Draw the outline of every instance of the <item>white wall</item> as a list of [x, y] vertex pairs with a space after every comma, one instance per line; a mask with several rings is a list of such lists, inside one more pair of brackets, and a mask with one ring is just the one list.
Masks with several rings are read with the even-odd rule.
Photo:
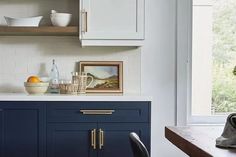
[[170, 157], [174, 156], [177, 157], [186, 156], [169, 142], [164, 138], [164, 127], [170, 125], [175, 125], [175, 121], [176, 119], [175, 115], [176, 97], [176, 65], [176, 25], [175, 21], [176, 17], [176, 0], [146, 0], [146, 36], [145, 45], [142, 49], [142, 69], [141, 73], [142, 77], [142, 83], [141, 90], [142, 88], [142, 93], [153, 96], [152, 111], [152, 157]]
[[40, 15], [44, 17], [40, 23], [40, 24], [45, 25], [49, 25], [51, 24], [50, 19], [50, 13], [52, 9], [56, 10], [60, 12], [68, 12], [72, 14], [72, 20], [71, 25], [76, 25], [78, 20], [78, 9], [79, 7], [78, 0], [69, 0], [70, 3], [68, 3], [68, 0], [59, 0], [55, 2], [56, 1], [46, 0], [19, 0], [21, 1], [15, 0], [1, 0], [0, 3], [0, 25], [7, 25], [3, 16], [16, 17], [23, 17], [38, 16]]

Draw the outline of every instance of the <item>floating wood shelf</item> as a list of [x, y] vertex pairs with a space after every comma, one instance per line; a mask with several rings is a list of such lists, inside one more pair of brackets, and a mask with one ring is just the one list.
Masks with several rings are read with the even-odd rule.
[[0, 26], [0, 35], [6, 35], [16, 36], [20, 35], [25, 36], [34, 36], [32, 35], [41, 36], [78, 36], [78, 28], [77, 26], [61, 27], [48, 26], [36, 27], [16, 27]]

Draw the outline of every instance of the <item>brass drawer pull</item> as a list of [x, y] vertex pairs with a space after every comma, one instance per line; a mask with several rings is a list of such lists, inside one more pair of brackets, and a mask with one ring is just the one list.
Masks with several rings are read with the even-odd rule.
[[96, 129], [92, 129], [94, 130], [91, 130], [91, 146], [95, 151], [96, 147]]
[[101, 129], [99, 129], [99, 149], [103, 149], [102, 148], [104, 145], [104, 131]]
[[114, 110], [80, 110], [80, 112], [81, 112], [85, 115], [109, 115], [114, 114], [112, 113], [116, 111]]

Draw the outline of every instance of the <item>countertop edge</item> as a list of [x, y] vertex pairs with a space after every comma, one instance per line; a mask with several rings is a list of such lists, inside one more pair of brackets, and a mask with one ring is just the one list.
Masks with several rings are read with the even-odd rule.
[[132, 96], [128, 95], [35, 95], [17, 94], [0, 94], [0, 101], [152, 101], [152, 97], [151, 96], [133, 95]]

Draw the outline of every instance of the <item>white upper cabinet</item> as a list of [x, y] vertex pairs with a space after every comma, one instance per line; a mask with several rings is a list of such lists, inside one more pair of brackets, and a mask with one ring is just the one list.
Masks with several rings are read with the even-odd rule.
[[141, 46], [144, 39], [144, 18], [145, 4], [145, 0], [80, 0], [80, 38], [82, 46]]

